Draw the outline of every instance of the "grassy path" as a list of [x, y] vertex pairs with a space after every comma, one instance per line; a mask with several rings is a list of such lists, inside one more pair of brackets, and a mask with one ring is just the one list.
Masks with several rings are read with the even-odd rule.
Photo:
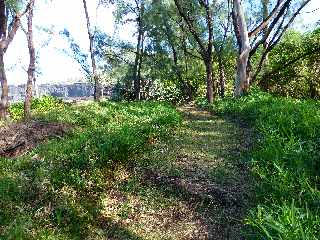
[[225, 120], [189, 106], [178, 109], [184, 117], [183, 125], [179, 127], [180, 115], [169, 106], [151, 103], [110, 104], [62, 107], [43, 116], [55, 121], [82, 126], [82, 130], [68, 134], [64, 137], [50, 140], [22, 156], [15, 158], [0, 158], [0, 239], [103, 240], [125, 240], [132, 239], [141, 240], [242, 239], [243, 219], [249, 204], [250, 180], [248, 170], [241, 162], [239, 152], [246, 147], [249, 131]]
[[250, 137], [250, 131], [218, 117], [210, 115], [207, 111], [196, 110], [192, 105], [178, 109], [184, 116], [183, 126], [175, 131], [172, 137], [161, 142], [156, 139], [150, 139], [152, 148], [134, 161], [133, 167], [125, 168], [121, 167], [116, 170], [114, 186], [103, 201], [103, 215], [112, 221], [112, 227], [108, 234], [109, 239], [220, 239], [242, 239], [243, 219], [250, 204], [249, 195], [251, 185], [248, 170], [240, 160], [240, 151], [249, 146], [246, 140]]

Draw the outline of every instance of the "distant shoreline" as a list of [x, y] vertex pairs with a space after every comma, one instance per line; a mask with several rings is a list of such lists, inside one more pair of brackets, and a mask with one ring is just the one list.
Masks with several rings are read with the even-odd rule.
[[[51, 84], [45, 83], [47, 84], [39, 84], [34, 87], [34, 93], [33, 93], [35, 97], [48, 96], [52, 96], [64, 99], [76, 99], [89, 98], [93, 97], [94, 93], [94, 89], [93, 84], [80, 82], [74, 83], [63, 83], [59, 84], [55, 83]], [[15, 102], [22, 101], [25, 97], [25, 93], [26, 87], [25, 83], [20, 85], [9, 85], [9, 102]], [[109, 86], [104, 88], [104, 96], [111, 96], [113, 86]]]

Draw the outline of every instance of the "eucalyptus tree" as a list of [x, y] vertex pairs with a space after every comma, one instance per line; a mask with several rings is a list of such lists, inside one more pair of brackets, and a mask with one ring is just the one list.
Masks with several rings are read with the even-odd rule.
[[[258, 21], [251, 31], [249, 29], [246, 17], [245, 5], [243, 0], [233, 0], [233, 17], [234, 29], [238, 44], [239, 52], [237, 66], [237, 70], [234, 93], [235, 96], [240, 96], [247, 92], [250, 86], [253, 77], [254, 80], [259, 73], [263, 65], [267, 55], [276, 45], [280, 40], [283, 35], [289, 28], [301, 11], [311, 0], [296, 1], [294, 0], [275, 0], [270, 3], [266, 0], [262, 0], [265, 10], [261, 21]], [[252, 78], [252, 71], [250, 60], [257, 52], [262, 45], [265, 48], [260, 56], [255, 72]], [[266, 15], [267, 4], [272, 6], [272, 9]]]
[[7, 1], [5, 0], [0, 0], [0, 74], [1, 88], [0, 113], [0, 119], [7, 119], [8, 99], [8, 83], [5, 68], [4, 56], [10, 44], [14, 38], [20, 26], [22, 16], [25, 15], [29, 8], [29, 4], [28, 3], [23, 12], [20, 11], [24, 6], [23, 2], [16, 0]]
[[89, 40], [89, 46], [91, 61], [92, 72], [92, 76], [94, 81], [94, 100], [96, 101], [100, 101], [102, 96], [102, 88], [100, 80], [98, 75], [97, 70], [95, 55], [94, 36], [94, 35], [92, 32], [90, 19], [88, 10], [87, 5], [87, 1], [85, 0], [83, 0], [83, 4], [86, 20], [87, 24], [87, 28]]
[[[181, 0], [174, 0], [178, 13], [182, 17], [186, 24], [188, 29], [197, 43], [199, 48], [199, 52], [204, 63], [206, 70], [206, 96], [209, 103], [213, 102], [215, 95], [215, 82], [213, 74], [213, 68], [212, 64], [213, 56], [213, 42], [214, 38], [213, 25], [213, 21], [212, 19], [215, 6], [215, 1], [205, 0], [194, 0], [185, 2]], [[204, 22], [206, 23], [204, 25], [200, 24]]]
[[30, 0], [27, 18], [27, 23], [28, 27], [27, 32], [27, 37], [29, 53], [29, 66], [27, 71], [28, 77], [28, 79], [26, 87], [26, 92], [24, 106], [24, 116], [25, 120], [29, 120], [31, 116], [31, 104], [33, 92], [33, 82], [35, 82], [36, 55], [35, 50], [33, 36], [33, 15], [35, 0]]

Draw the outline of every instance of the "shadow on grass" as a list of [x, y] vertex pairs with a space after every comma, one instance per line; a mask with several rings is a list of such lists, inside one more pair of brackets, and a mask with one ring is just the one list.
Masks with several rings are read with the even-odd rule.
[[[208, 112], [196, 110], [193, 107], [181, 110], [186, 119], [183, 127], [170, 139], [163, 144], [158, 144], [151, 152], [146, 154], [139, 172], [140, 177], [135, 187], [130, 187], [130, 193], [138, 196], [147, 189], [153, 189], [158, 203], [170, 199], [172, 201], [169, 205], [179, 213], [179, 204], [186, 206], [180, 210], [186, 214], [191, 214], [195, 216], [198, 228], [203, 232], [194, 231], [192, 237], [183, 239], [245, 239], [242, 233], [245, 229], [243, 221], [250, 206], [250, 193], [252, 185], [249, 169], [242, 160], [241, 152], [248, 147], [247, 140], [243, 141], [242, 137], [249, 137], [248, 129], [239, 127], [216, 116], [211, 116]], [[173, 218], [170, 224], [175, 225], [178, 220]], [[126, 181], [122, 184], [132, 185], [132, 181]], [[165, 230], [170, 231], [170, 226]]]
[[[90, 132], [68, 137], [67, 139], [57, 140], [42, 146], [33, 153], [17, 160], [13, 159], [1, 159], [0, 194], [0, 239], [138, 239], [241, 239], [242, 221], [247, 209], [249, 198], [250, 179], [247, 168], [240, 162], [239, 148], [241, 144], [239, 140], [243, 134], [242, 129], [204, 112], [191, 108], [182, 110], [186, 118], [184, 126], [171, 137], [162, 142], [155, 137], [149, 150], [124, 161], [117, 159], [110, 161], [99, 155], [102, 149], [95, 149], [107, 140], [102, 136]], [[90, 122], [92, 119], [79, 119], [80, 122]], [[112, 149], [119, 152], [123, 149]], [[88, 139], [95, 137], [95, 141]]]

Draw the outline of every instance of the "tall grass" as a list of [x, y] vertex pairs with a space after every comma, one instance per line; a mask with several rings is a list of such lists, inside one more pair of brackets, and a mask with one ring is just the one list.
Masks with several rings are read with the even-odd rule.
[[[134, 155], [146, 150], [154, 139], [167, 136], [173, 127], [179, 125], [181, 118], [174, 108], [167, 104], [158, 102], [124, 103], [104, 102], [100, 103], [91, 103], [78, 106], [70, 106], [63, 104], [46, 104], [50, 107], [35, 106], [33, 112], [36, 119], [51, 122], [61, 122], [72, 126], [73, 130], [62, 139], [53, 139], [41, 145], [26, 155], [15, 159], [0, 159], [0, 239], [88, 239], [91, 234], [100, 234], [100, 197], [113, 185], [113, 169], [120, 165], [128, 166], [135, 164], [132, 160]], [[16, 114], [17, 118], [22, 115]]]
[[256, 180], [257, 208], [252, 210], [247, 222], [254, 230], [253, 239], [320, 239], [320, 179], [319, 175], [320, 171], [320, 102], [276, 97], [258, 90], [253, 90], [249, 95], [236, 100], [232, 98], [218, 101], [211, 109], [218, 113], [232, 115], [247, 121], [257, 130], [257, 137], [253, 149], [249, 154], [252, 171]]

